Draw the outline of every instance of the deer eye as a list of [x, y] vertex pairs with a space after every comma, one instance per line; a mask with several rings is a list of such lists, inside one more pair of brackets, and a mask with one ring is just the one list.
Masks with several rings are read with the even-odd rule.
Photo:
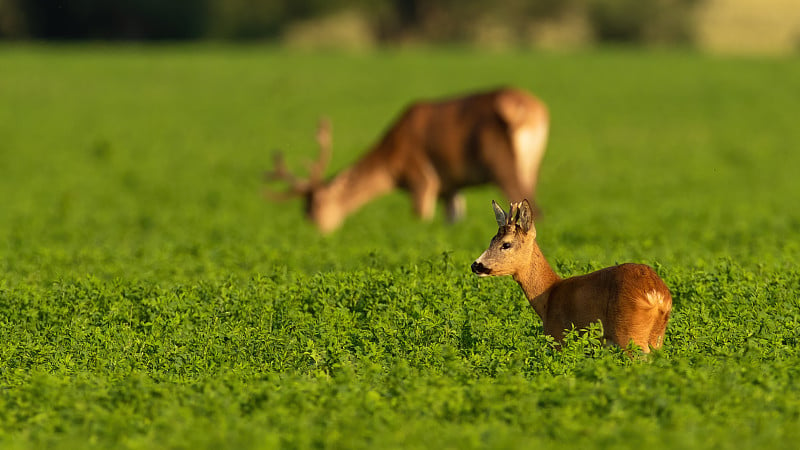
[[501, 245], [501, 249], [504, 250], [510, 249], [512, 246], [513, 245], [509, 242], [506, 242]]

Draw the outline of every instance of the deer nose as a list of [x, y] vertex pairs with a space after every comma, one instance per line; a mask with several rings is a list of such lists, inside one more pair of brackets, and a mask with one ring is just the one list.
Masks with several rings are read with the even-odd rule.
[[471, 266], [471, 269], [474, 274], [484, 275], [488, 274], [492, 271], [491, 270], [478, 261], [474, 261]]

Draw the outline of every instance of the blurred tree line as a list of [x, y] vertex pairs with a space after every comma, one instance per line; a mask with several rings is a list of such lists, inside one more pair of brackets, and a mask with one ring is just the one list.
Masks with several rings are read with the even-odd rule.
[[375, 42], [395, 42], [408, 40], [438, 42], [469, 41], [476, 33], [475, 29], [488, 21], [513, 36], [525, 36], [538, 24], [561, 20], [570, 15], [580, 17], [594, 40], [606, 41], [688, 43], [692, 41], [692, 11], [701, 0], [495, 0], [491, 2], [480, 0], [0, 0], [0, 37], [8, 39], [65, 40], [173, 40], [212, 39], [233, 40], [280, 39], [292, 24], [326, 16], [343, 11], [358, 11]]

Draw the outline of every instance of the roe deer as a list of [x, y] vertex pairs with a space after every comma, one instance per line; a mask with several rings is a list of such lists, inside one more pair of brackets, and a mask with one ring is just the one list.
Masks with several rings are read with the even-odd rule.
[[448, 219], [454, 221], [464, 215], [465, 202], [459, 191], [465, 187], [487, 183], [495, 183], [509, 199], [528, 197], [534, 199], [540, 165], [545, 149], [549, 124], [548, 110], [542, 102], [525, 91], [509, 88], [503, 88], [439, 101], [424, 101], [411, 104], [388, 129], [379, 141], [355, 163], [326, 182], [321, 177], [330, 158], [331, 132], [328, 121], [321, 121], [317, 134], [321, 157], [311, 166], [309, 179], [300, 179], [288, 172], [280, 153], [275, 155], [275, 170], [266, 174], [266, 180], [286, 180], [290, 186], [284, 196], [296, 195], [305, 197], [305, 213], [323, 233], [329, 232], [339, 227], [348, 215], [372, 199], [398, 187], [410, 192], [415, 213], [425, 220], [433, 217], [437, 198], [445, 202]]
[[564, 331], [571, 328], [582, 329], [595, 322], [601, 322], [606, 341], [625, 348], [631, 340], [646, 353], [661, 347], [672, 304], [672, 298], [668, 288], [650, 266], [628, 263], [602, 269], [585, 275], [562, 279], [556, 274], [544, 257], [536, 241], [536, 234], [530, 205], [527, 199], [519, 203], [511, 203], [508, 215], [493, 200], [492, 204], [499, 229], [487, 249], [471, 266], [472, 271], [479, 276], [496, 276], [511, 275], [520, 286], [532, 307], [542, 320], [544, 332], [559, 341], [563, 341]]

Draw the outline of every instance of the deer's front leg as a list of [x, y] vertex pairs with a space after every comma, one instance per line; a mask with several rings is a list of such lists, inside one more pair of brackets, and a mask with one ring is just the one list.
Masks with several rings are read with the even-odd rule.
[[433, 218], [435, 212], [436, 202], [441, 184], [440, 179], [434, 167], [429, 161], [420, 158], [411, 161], [407, 175], [406, 175], [408, 187], [411, 194], [415, 213], [424, 220], [429, 220]]

